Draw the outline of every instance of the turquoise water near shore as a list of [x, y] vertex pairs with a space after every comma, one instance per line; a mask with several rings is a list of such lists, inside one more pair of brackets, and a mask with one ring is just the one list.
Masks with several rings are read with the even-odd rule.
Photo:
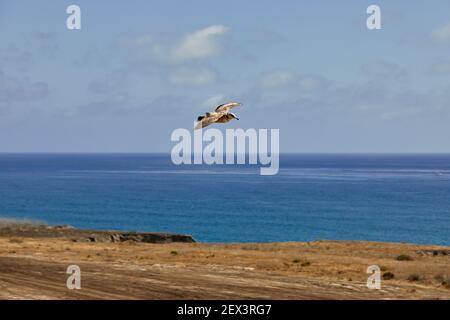
[[450, 155], [381, 155], [347, 154], [337, 155], [315, 154], [289, 154], [281, 156], [279, 174], [274, 176], [259, 176], [259, 166], [249, 165], [197, 166], [173, 165], [168, 154], [0, 154], [0, 217], [42, 220], [52, 224], [68, 224], [81, 228], [112, 229], [185, 233], [193, 235], [196, 240], [207, 242], [248, 242], [307, 241], [321, 239], [340, 239], [425, 243], [450, 245]]

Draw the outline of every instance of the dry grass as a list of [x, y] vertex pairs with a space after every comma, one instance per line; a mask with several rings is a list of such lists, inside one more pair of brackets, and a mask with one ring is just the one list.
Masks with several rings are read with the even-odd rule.
[[20, 219], [4, 218], [0, 218], [0, 229], [7, 228], [24, 228], [33, 227], [44, 226], [48, 225], [45, 222], [32, 220], [28, 219]]
[[[203, 283], [201, 290], [195, 293], [205, 298], [226, 297], [226, 292], [237, 297], [244, 289], [237, 291], [230, 289], [231, 283], [238, 285], [243, 281], [253, 290], [240, 298], [253, 297], [280, 298], [308, 294], [334, 298], [433, 298], [450, 299], [448, 272], [450, 268], [450, 256], [439, 256], [419, 254], [422, 250], [443, 250], [438, 246], [421, 246], [410, 244], [382, 243], [350, 241], [319, 241], [306, 243], [228, 244], [176, 243], [164, 244], [151, 244], [127, 242], [121, 243], [97, 243], [73, 242], [63, 239], [44, 239], [24, 238], [14, 237], [0, 237], [0, 259], [7, 258], [26, 257], [31, 265], [35, 261], [45, 261], [51, 264], [75, 264], [91, 266], [96, 277], [101, 277], [100, 269], [113, 264], [115, 269], [108, 271], [108, 277], [114, 277], [114, 272], [123, 272], [123, 281], [136, 275], [134, 270], [147, 270], [149, 274], [145, 274], [136, 283], [151, 283], [153, 277], [162, 277], [178, 288], [187, 288], [196, 287], [198, 281], [212, 281], [216, 279], [220, 284]], [[368, 275], [366, 271], [369, 265], [378, 265], [383, 270], [382, 283], [383, 291], [378, 292], [367, 290], [366, 283]], [[279, 281], [280, 291], [267, 291], [266, 285], [272, 289], [274, 280]], [[405, 254], [412, 259], [406, 263], [396, 258]], [[353, 293], [341, 291], [347, 287], [353, 288]], [[150, 286], [144, 295], [156, 290]], [[107, 279], [93, 279], [96, 284], [101, 280], [108, 283]], [[178, 279], [183, 274], [191, 279]], [[418, 280], [413, 280], [412, 275], [420, 275]], [[28, 271], [32, 277], [33, 266]], [[183, 281], [183, 285], [177, 285], [178, 281]]]

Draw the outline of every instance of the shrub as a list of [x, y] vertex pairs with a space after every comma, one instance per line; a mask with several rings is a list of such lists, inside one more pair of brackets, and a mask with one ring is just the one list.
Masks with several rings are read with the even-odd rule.
[[439, 275], [435, 275], [434, 278], [436, 281], [441, 282], [445, 281], [445, 277], [441, 274], [437, 274]]
[[399, 255], [396, 259], [396, 260], [401, 261], [411, 261], [414, 259], [411, 256], [407, 255]]
[[259, 250], [261, 249], [257, 246], [253, 245], [245, 245], [240, 248], [243, 250]]
[[14, 243], [18, 244], [23, 243], [23, 240], [15, 238], [11, 238], [9, 241], [10, 243]]
[[390, 280], [394, 278], [394, 274], [390, 272], [387, 272], [382, 275], [383, 280]]
[[420, 276], [417, 274], [410, 274], [407, 279], [409, 281], [414, 281], [412, 282], [418, 281], [420, 280]]
[[172, 255], [178, 255], [178, 252], [174, 250], [173, 250], [169, 253]]

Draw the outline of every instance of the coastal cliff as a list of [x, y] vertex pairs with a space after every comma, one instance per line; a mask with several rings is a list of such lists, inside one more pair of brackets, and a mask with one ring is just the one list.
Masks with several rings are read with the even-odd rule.
[[129, 241], [147, 243], [173, 243], [177, 242], [186, 243], [194, 243], [195, 241], [191, 235], [176, 234], [168, 233], [138, 232], [106, 230], [89, 230], [77, 229], [67, 225], [51, 226], [42, 224], [22, 223], [3, 223], [3, 225], [0, 224], [0, 236], [10, 236], [36, 238], [59, 238], [71, 240], [75, 242], [98, 242], [107, 243], [109, 242], [116, 243]]

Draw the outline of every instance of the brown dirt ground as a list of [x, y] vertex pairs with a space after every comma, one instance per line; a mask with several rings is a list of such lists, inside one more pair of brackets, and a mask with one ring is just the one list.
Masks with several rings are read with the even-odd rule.
[[[188, 243], [152, 244], [131, 242], [115, 243], [95, 243], [75, 242], [65, 239], [10, 237], [0, 237], [0, 299], [450, 299], [450, 262], [449, 247], [367, 242], [335, 241], [319, 241], [304, 243], [238, 244], [210, 244]], [[370, 264], [382, 267], [382, 273], [391, 272], [395, 277], [390, 280], [381, 280], [381, 290], [369, 290], [366, 285], [368, 275], [365, 271]], [[69, 290], [66, 286], [66, 268], [73, 263], [81, 268], [81, 290]], [[398, 255], [409, 255], [413, 261], [397, 261]], [[419, 279], [411, 282], [413, 275], [417, 275]], [[444, 254], [431, 254], [433, 250]]]

